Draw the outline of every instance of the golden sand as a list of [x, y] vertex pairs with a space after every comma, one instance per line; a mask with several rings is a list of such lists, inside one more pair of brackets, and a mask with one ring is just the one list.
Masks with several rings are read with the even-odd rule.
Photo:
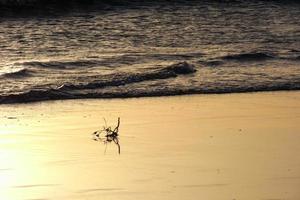
[[[134, 199], [153, 200], [166, 199], [241, 200], [279, 200], [283, 199], [300, 200], [300, 92], [277, 92], [275, 93], [262, 93], [219, 95], [199, 95], [170, 97], [104, 100], [81, 100], [59, 101], [14, 105], [0, 105], [0, 200], [49, 200], [114, 199], [119, 200]], [[121, 155], [117, 151], [117, 146], [113, 144], [106, 145], [101, 142], [92, 140], [92, 133], [104, 125], [104, 116], [108, 126], [115, 126], [118, 117], [121, 117], [120, 135]]]

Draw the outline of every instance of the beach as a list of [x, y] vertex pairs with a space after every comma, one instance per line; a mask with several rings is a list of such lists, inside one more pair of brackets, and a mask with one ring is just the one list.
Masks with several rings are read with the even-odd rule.
[[[0, 105], [0, 200], [25, 200], [122, 199], [198, 199], [221, 200], [296, 200], [300, 199], [300, 144], [300, 91], [291, 92], [270, 92], [237, 94], [193, 95], [120, 99], [97, 99], [50, 101], [22, 104]], [[105, 123], [113, 128], [117, 125], [117, 117], [120, 117], [119, 140], [121, 148], [120, 155], [117, 147], [113, 142], [106, 145], [102, 142], [93, 140], [92, 133], [104, 127]]]
[[245, 0], [241, 1], [165, 0], [156, 1], [148, 0], [0, 0], [0, 200], [201, 200], [300, 200], [300, 44], [300, 1], [259, 1]]

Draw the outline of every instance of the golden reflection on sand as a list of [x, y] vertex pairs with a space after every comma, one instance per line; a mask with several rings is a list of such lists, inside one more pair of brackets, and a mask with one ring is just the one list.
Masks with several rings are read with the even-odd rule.
[[[19, 105], [1, 105], [0, 138], [0, 200], [57, 199], [150, 199], [266, 199], [300, 199], [298, 187], [300, 183], [299, 133], [300, 127], [300, 92], [279, 92], [272, 93], [190, 96], [117, 100], [83, 100], [61, 101]], [[92, 140], [92, 133], [103, 127], [103, 117], [107, 118], [108, 124], [115, 125], [117, 117], [121, 117], [120, 140], [122, 151], [119, 156], [116, 145], [108, 144], [106, 152], [104, 144]]]

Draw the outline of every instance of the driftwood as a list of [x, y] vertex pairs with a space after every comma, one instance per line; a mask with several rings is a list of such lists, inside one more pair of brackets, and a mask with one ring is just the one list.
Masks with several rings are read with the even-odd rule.
[[118, 139], [119, 133], [118, 135], [120, 124], [120, 117], [118, 117], [118, 121], [117, 126], [113, 129], [109, 126], [108, 128], [107, 125], [106, 121], [104, 118], [105, 124], [105, 126], [103, 126], [103, 129], [96, 131], [93, 134], [93, 139], [96, 141], [102, 141], [106, 146], [105, 151], [106, 153], [107, 144], [113, 142], [118, 146], [118, 152], [120, 155], [121, 149], [119, 142], [119, 137]]

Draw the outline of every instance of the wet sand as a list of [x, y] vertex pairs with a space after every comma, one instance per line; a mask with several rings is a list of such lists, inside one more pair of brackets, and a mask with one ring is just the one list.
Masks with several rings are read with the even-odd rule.
[[[168, 199], [251, 200], [255, 199], [266, 200], [300, 200], [300, 92], [277, 92], [275, 93], [261, 93], [218, 95], [198, 95], [171, 97], [104, 100], [81, 100], [59, 101], [13, 105], [0, 105], [0, 200], [50, 200], [54, 199], [67, 200], [87, 199], [91, 200], [102, 199]], [[105, 117], [108, 125], [115, 126], [118, 117], [121, 117], [120, 135], [121, 153], [119, 156], [116, 145], [108, 143], [107, 148], [103, 143], [92, 140], [92, 133], [104, 125], [103, 117]]]

